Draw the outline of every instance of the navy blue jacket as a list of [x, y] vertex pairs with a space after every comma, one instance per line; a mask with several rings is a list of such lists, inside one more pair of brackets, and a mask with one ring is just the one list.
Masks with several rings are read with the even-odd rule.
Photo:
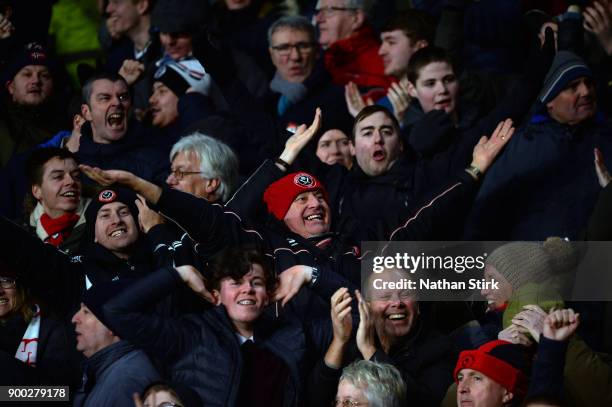
[[172, 260], [165, 252], [154, 255], [152, 250], [167, 242], [167, 235], [163, 233], [164, 226], [157, 226], [151, 229], [146, 236], [147, 242], [142, 238], [130, 260], [122, 260], [103, 247], [95, 243], [84, 244], [83, 255], [69, 256], [61, 252], [51, 245], [43, 243], [40, 239], [3, 217], [0, 217], [0, 259], [16, 272], [21, 282], [31, 290], [36, 297], [46, 302], [58, 316], [70, 318], [79, 305], [88, 280], [91, 284], [119, 279], [132, 279], [141, 277], [166, 264], [172, 264]]
[[85, 362], [83, 380], [81, 387], [74, 396], [73, 407], [113, 407], [117, 406], [130, 407], [134, 405], [132, 397], [134, 393], [141, 393], [151, 383], [161, 380], [160, 375], [144, 352], [136, 348], [126, 341], [119, 341], [100, 350], [93, 355]]
[[609, 167], [612, 162], [612, 134], [607, 124], [594, 119], [576, 126], [563, 125], [545, 116], [536, 116], [529, 124], [518, 130], [487, 174], [477, 197], [465, 230], [465, 237], [469, 240], [544, 240], [550, 236], [568, 237], [574, 241], [586, 226], [600, 190], [593, 162], [593, 150], [596, 146], [601, 150]]

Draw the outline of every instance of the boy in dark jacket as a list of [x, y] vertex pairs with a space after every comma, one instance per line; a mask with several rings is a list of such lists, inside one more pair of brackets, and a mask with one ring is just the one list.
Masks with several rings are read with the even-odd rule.
[[[307, 335], [300, 324], [270, 317], [264, 313], [278, 281], [264, 257], [255, 251], [240, 249], [227, 249], [220, 253], [211, 264], [207, 291], [197, 270], [190, 266], [162, 269], [135, 284], [120, 294], [105, 306], [104, 312], [114, 329], [124, 338], [145, 348], [164, 355], [171, 368], [173, 381], [187, 385], [197, 391], [206, 406], [226, 406], [254, 405], [259, 406], [296, 406], [301, 399], [307, 348]], [[217, 305], [201, 314], [187, 315], [180, 319], [168, 319], [146, 313], [147, 306], [161, 299], [184, 280], [192, 289]], [[325, 346], [324, 334], [318, 337], [314, 330], [309, 338], [319, 351]]]

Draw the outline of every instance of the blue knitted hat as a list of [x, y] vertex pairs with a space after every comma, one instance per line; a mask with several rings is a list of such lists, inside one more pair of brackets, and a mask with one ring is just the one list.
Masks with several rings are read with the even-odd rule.
[[582, 58], [568, 51], [559, 51], [556, 55], [550, 69], [545, 78], [543, 87], [538, 99], [541, 103], [546, 104], [552, 100], [572, 81], [582, 76], [591, 77], [594, 75]]

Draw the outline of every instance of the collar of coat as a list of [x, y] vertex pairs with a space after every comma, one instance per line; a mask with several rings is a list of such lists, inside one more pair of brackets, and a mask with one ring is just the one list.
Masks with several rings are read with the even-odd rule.
[[84, 390], [87, 393], [91, 392], [96, 383], [97, 380], [105, 370], [120, 358], [136, 349], [132, 344], [124, 340], [112, 344], [98, 351], [84, 362], [84, 376], [83, 380]]

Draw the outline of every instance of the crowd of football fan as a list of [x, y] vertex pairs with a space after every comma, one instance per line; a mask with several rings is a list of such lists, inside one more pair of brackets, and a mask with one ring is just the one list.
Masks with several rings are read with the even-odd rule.
[[[0, 0], [0, 386], [70, 386], [69, 406], [357, 406], [584, 407], [612, 405], [612, 309], [606, 301], [573, 301], [562, 293], [584, 255], [573, 242], [612, 240], [612, 128], [612, 0]], [[499, 282], [499, 289], [484, 288], [479, 299], [426, 302], [413, 292], [388, 286], [376, 291], [361, 266], [376, 254], [360, 248], [364, 241], [505, 241], [489, 254], [480, 278]], [[405, 269], [387, 268], [376, 277], [393, 281], [412, 277]], [[597, 264], [601, 276], [612, 272], [612, 264]]]

